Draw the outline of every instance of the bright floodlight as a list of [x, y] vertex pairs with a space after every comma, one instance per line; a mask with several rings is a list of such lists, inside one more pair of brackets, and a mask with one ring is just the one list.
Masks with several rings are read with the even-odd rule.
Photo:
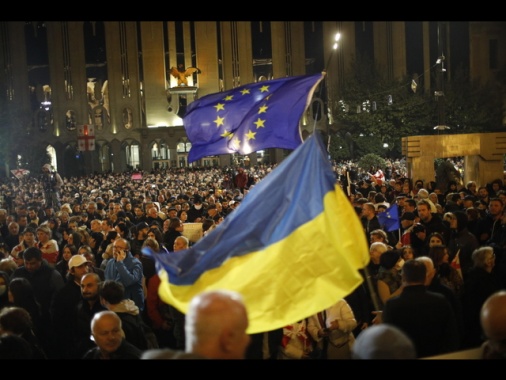
[[334, 38], [336, 42], [334, 43], [333, 48], [335, 50], [337, 49], [338, 45], [338, 43], [337, 43], [340, 39], [341, 35], [340, 33], [336, 33], [335, 37]]

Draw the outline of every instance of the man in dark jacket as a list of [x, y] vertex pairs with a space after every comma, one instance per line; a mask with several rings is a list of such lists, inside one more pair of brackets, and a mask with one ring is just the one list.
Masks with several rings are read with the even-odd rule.
[[49, 358], [54, 358], [54, 347], [48, 347], [48, 342], [53, 341], [51, 337], [53, 333], [52, 324], [52, 320], [50, 310], [51, 305], [55, 296], [64, 285], [64, 281], [60, 273], [55, 269], [50, 267], [46, 260], [42, 260], [42, 253], [38, 247], [30, 247], [25, 250], [23, 254], [24, 266], [18, 268], [13, 273], [11, 279], [21, 277], [25, 278], [31, 283], [35, 293], [35, 297], [41, 306], [42, 324], [45, 328], [43, 329], [41, 339], [43, 347]]
[[382, 316], [383, 322], [391, 324], [399, 328], [408, 335], [415, 345], [418, 357], [424, 357], [442, 354], [458, 350], [459, 346], [459, 340], [457, 322], [450, 304], [443, 295], [427, 291], [425, 286], [426, 276], [426, 266], [421, 260], [408, 260], [402, 268], [402, 276], [404, 289], [400, 295], [389, 299], [385, 304]]

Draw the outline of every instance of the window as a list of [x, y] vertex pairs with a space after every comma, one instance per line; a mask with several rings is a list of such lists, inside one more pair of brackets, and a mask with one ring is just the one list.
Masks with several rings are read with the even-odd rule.
[[139, 151], [139, 145], [131, 145], [126, 147], [127, 163], [127, 165], [131, 166], [133, 168], [137, 168], [140, 166]]

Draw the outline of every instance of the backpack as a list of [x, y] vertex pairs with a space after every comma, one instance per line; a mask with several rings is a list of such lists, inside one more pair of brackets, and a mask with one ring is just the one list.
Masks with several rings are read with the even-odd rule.
[[141, 315], [133, 315], [128, 313], [120, 312], [122, 313], [117, 313], [120, 317], [122, 321], [122, 327], [125, 334], [126, 340], [140, 349], [143, 350], [159, 348], [158, 342], [156, 336], [153, 331], [142, 319]]

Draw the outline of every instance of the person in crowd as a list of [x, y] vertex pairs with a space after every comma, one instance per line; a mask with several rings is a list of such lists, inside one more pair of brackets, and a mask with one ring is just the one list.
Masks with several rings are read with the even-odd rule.
[[125, 287], [125, 298], [133, 300], [138, 308], [143, 312], [145, 304], [143, 281], [143, 271], [142, 264], [139, 259], [135, 258], [130, 251], [130, 243], [125, 239], [121, 238], [114, 241], [113, 246], [113, 258], [108, 261], [105, 270], [105, 280], [112, 280], [120, 282]]
[[450, 222], [449, 223], [451, 231], [450, 238], [447, 245], [449, 252], [449, 262], [451, 263], [457, 256], [460, 266], [462, 275], [464, 280], [472, 266], [472, 252], [479, 247], [479, 242], [475, 235], [469, 231], [467, 227], [468, 223], [468, 219], [466, 213], [463, 211], [456, 211], [449, 215]]
[[[159, 286], [161, 281], [154, 267], [154, 263], [151, 258], [154, 272], [147, 278], [146, 313], [149, 321], [157, 338], [160, 347], [178, 348], [176, 344], [175, 337], [173, 331], [174, 327], [174, 323], [170, 309], [172, 307], [161, 300], [158, 292]], [[161, 254], [158, 243], [154, 238], [147, 238], [144, 246], [149, 246], [154, 254]]]
[[102, 242], [101, 246], [97, 253], [97, 257], [100, 257], [100, 263], [101, 261], [100, 268], [104, 270], [108, 260], [113, 258], [113, 242], [120, 236], [116, 230], [109, 232], [108, 233]]
[[442, 294], [447, 299], [451, 306], [456, 319], [459, 336], [459, 342], [462, 342], [462, 338], [464, 334], [464, 324], [462, 303], [461, 298], [457, 296], [453, 290], [442, 282], [431, 258], [427, 256], [422, 256], [415, 259], [424, 263], [426, 267], [426, 278], [425, 285], [429, 291]]
[[463, 309], [465, 328], [465, 334], [463, 338], [464, 348], [470, 348], [475, 347], [483, 343], [483, 339], [480, 322], [480, 310], [487, 298], [497, 291], [505, 289], [504, 285], [501, 280], [493, 270], [495, 266], [495, 254], [493, 248], [489, 246], [481, 246], [472, 253], [473, 267], [469, 272], [464, 283], [462, 298]]
[[35, 229], [31, 227], [27, 227], [21, 232], [20, 236], [21, 240], [11, 251], [11, 256], [16, 259], [18, 258], [19, 253], [30, 247], [32, 247], [36, 245], [36, 231]]
[[150, 227], [147, 222], [141, 222], [136, 225], [132, 232], [133, 238], [129, 239], [130, 245], [130, 250], [133, 256], [137, 258], [140, 256], [142, 248], [144, 242], [147, 237], [148, 233]]
[[77, 254], [77, 249], [74, 245], [70, 244], [66, 244], [63, 249], [63, 251], [60, 258], [58, 262], [56, 263], [55, 268], [61, 275], [65, 282], [67, 282], [67, 277], [69, 270], [69, 261], [71, 257]]
[[403, 288], [402, 284], [402, 280], [400, 272], [404, 261], [396, 250], [388, 250], [381, 255], [380, 260], [380, 267], [378, 272], [377, 283], [378, 295], [382, 305], [384, 305], [387, 300], [402, 293]]
[[177, 237], [182, 236], [184, 229], [184, 225], [179, 218], [171, 218], [169, 224], [168, 228], [163, 237], [163, 242], [168, 251], [173, 251], [174, 242]]
[[[188, 217], [187, 222], [190, 223], [198, 223], [202, 222], [203, 214], [204, 216], [203, 200], [201, 196], [197, 194], [197, 195], [194, 196], [192, 205], [187, 212]], [[170, 248], [170, 246], [166, 244], [167, 248]]]
[[56, 265], [59, 252], [59, 248], [58, 244], [56, 240], [52, 238], [52, 232], [49, 227], [45, 225], [41, 225], [36, 229], [38, 244], [37, 242], [37, 246], [42, 253], [42, 257], [52, 268]]
[[381, 225], [376, 215], [376, 210], [374, 205], [372, 202], [368, 202], [362, 205], [362, 214], [361, 219], [365, 234], [368, 239], [372, 231], [381, 229]]
[[86, 273], [81, 279], [81, 299], [77, 305], [77, 311], [75, 335], [73, 337], [75, 346], [74, 351], [76, 358], [81, 358], [86, 352], [94, 347], [94, 342], [90, 339], [91, 333], [90, 324], [93, 317], [97, 312], [108, 310], [100, 303], [99, 290], [99, 286], [102, 280], [97, 273]]
[[500, 198], [490, 198], [487, 208], [485, 216], [476, 223], [475, 232], [477, 238], [480, 246], [496, 244], [494, 245], [500, 245], [502, 234], [501, 221], [503, 213], [504, 203]]
[[437, 232], [434, 232], [430, 234], [428, 238], [428, 244], [429, 248], [436, 246], [441, 246], [446, 245], [446, 243], [442, 234]]
[[[27, 342], [30, 348], [30, 353], [27, 359], [47, 359], [47, 356], [37, 337], [33, 331], [33, 324], [29, 312], [21, 307], [13, 306], [9, 306], [0, 310], [0, 336], [5, 334], [18, 336]], [[23, 357], [19, 357], [16, 359], [26, 359]]]
[[162, 229], [164, 220], [159, 216], [158, 209], [156, 205], [153, 205], [153, 207], [150, 207], [147, 211], [147, 222], [149, 226], [151, 226], [156, 225], [161, 232]]
[[[144, 323], [139, 309], [131, 299], [125, 298], [125, 288], [120, 282], [112, 280], [107, 280], [100, 284], [99, 294], [101, 304], [109, 310], [116, 312], [122, 321], [122, 327], [127, 341], [143, 351], [149, 348], [148, 336], [146, 335], [148, 328]], [[154, 347], [159, 347], [155, 337], [155, 342]]]
[[428, 292], [425, 286], [426, 278], [426, 267], [423, 262], [416, 260], [410, 260], [405, 263], [402, 270], [403, 290], [399, 296], [391, 298], [386, 302], [382, 313], [382, 322], [391, 324], [405, 332], [414, 343], [418, 357], [431, 356], [454, 351], [459, 348], [459, 338], [456, 318], [449, 302], [440, 294]]
[[28, 342], [24, 339], [15, 334], [3, 333], [0, 336], [0, 360], [18, 360], [21, 358], [24, 360], [30, 360], [34, 359], [33, 352]]
[[329, 308], [309, 317], [307, 323], [307, 330], [316, 344], [323, 356], [319, 359], [351, 359], [351, 350], [355, 341], [355, 337], [353, 331], [357, 326], [357, 322], [350, 306], [345, 299], [341, 299]]
[[81, 289], [80, 285], [82, 277], [89, 272], [88, 262], [84, 256], [76, 254], [69, 259], [68, 280], [64, 286], [55, 295], [51, 308], [51, 312], [54, 329], [54, 339], [58, 342], [57, 347], [59, 358], [75, 358], [73, 351], [75, 347], [72, 339], [75, 333], [77, 322], [77, 306], [81, 299]]
[[422, 199], [417, 202], [417, 209], [418, 215], [420, 219], [420, 223], [426, 228], [427, 234], [429, 237], [432, 233], [436, 232], [441, 234], [445, 242], [449, 239], [450, 231], [449, 227], [443, 223], [442, 218], [436, 215], [431, 209], [431, 205], [427, 199]]
[[52, 358], [54, 347], [48, 347], [47, 345], [54, 343], [51, 338], [53, 332], [50, 308], [55, 296], [65, 283], [62, 277], [58, 271], [48, 265], [47, 261], [43, 260], [41, 250], [36, 247], [30, 247], [23, 252], [24, 265], [15, 270], [11, 279], [11, 291], [12, 289], [12, 280], [18, 278], [25, 278], [31, 283], [34, 292], [35, 298], [41, 307], [41, 325], [45, 327], [41, 331], [40, 340], [45, 344], [44, 349], [49, 358]]
[[379, 360], [396, 360], [401, 359], [406, 360], [415, 359], [418, 357], [414, 343], [402, 330], [392, 325], [383, 322], [382, 324], [374, 325], [365, 330], [356, 340], [353, 346], [351, 355], [352, 359]]
[[437, 274], [443, 284], [449, 287], [455, 293], [457, 297], [461, 296], [463, 288], [463, 279], [457, 269], [450, 264], [449, 259], [449, 253], [447, 247], [443, 245], [435, 245], [430, 248], [428, 255], [432, 260], [436, 269]]
[[104, 279], [105, 281], [105, 275], [104, 270], [98, 267], [97, 264], [95, 256], [92, 249], [89, 245], [81, 245], [78, 250], [78, 253], [86, 258], [90, 273], [97, 273], [103, 282]]
[[29, 312], [33, 325], [33, 332], [41, 341], [44, 345], [43, 339], [44, 329], [47, 327], [43, 324], [42, 317], [42, 310], [38, 301], [36, 300], [34, 290], [31, 283], [25, 278], [15, 278], [10, 281], [8, 288], [8, 306], [16, 306], [21, 307]]
[[480, 311], [480, 323], [486, 339], [481, 346], [482, 350], [482, 359], [506, 359], [506, 290], [502, 290], [496, 292], [489, 296], [483, 304]]
[[0, 271], [0, 310], [9, 304], [8, 293], [9, 284], [10, 276], [4, 271]]
[[42, 186], [44, 193], [45, 205], [53, 208], [58, 211], [61, 208], [60, 191], [64, 183], [59, 173], [52, 169], [51, 164], [45, 164], [42, 168], [42, 173], [40, 176], [39, 180]]
[[15, 221], [12, 221], [8, 223], [8, 234], [2, 236], [7, 247], [10, 252], [14, 247], [20, 243], [20, 228], [19, 224]]
[[400, 253], [401, 257], [404, 261], [404, 262], [415, 258], [415, 252], [412, 246], [410, 245], [405, 245], [400, 249]]
[[237, 170], [237, 172], [234, 177], [234, 186], [237, 190], [238, 188], [243, 195], [244, 191], [247, 186], [248, 180], [248, 175], [244, 168], [240, 166]]
[[400, 239], [395, 246], [395, 248], [400, 249], [404, 246], [411, 244], [411, 234], [415, 224], [415, 219], [416, 217], [414, 213], [410, 212], [403, 212], [400, 218], [400, 222], [401, 226], [402, 234]]
[[93, 317], [91, 323], [91, 329], [93, 340], [97, 346], [87, 351], [83, 356], [84, 360], [96, 360], [100, 359], [105, 360], [124, 360], [141, 359], [142, 351], [130, 343], [126, 341], [122, 328], [122, 322], [118, 315], [114, 312], [107, 310], [96, 313]]
[[414, 250], [415, 257], [424, 256], [428, 255], [429, 247], [429, 241], [426, 228], [422, 223], [416, 223], [413, 227], [411, 234], [411, 245]]
[[186, 317], [185, 328], [186, 342], [184, 351], [167, 349], [147, 350], [142, 355], [142, 359], [244, 359], [251, 338], [246, 331], [249, 324], [247, 311], [242, 296], [236, 292], [224, 290], [210, 290], [198, 294], [191, 300]]

